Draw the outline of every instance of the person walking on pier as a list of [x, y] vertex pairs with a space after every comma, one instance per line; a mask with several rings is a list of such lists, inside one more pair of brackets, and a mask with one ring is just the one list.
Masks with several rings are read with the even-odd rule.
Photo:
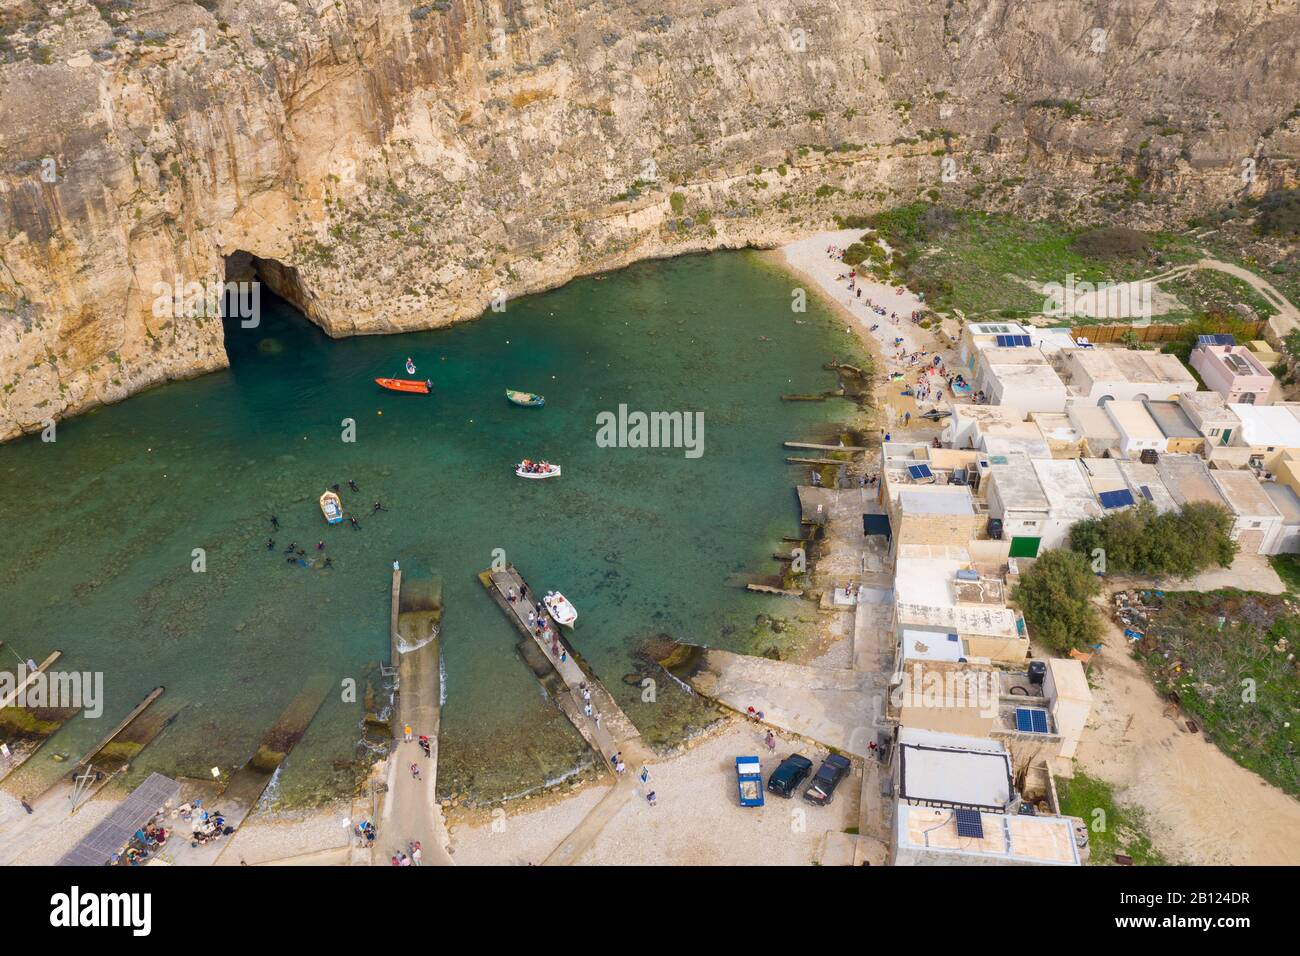
[[419, 781], [421, 778], [420, 771], [419, 767], [417, 763], [412, 763], [410, 768], [413, 779]]
[[404, 742], [411, 742], [413, 738], [413, 731], [411, 725], [404, 725]]

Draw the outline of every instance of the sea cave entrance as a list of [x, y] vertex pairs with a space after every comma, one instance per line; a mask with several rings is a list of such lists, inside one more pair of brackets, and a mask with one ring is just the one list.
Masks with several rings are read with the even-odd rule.
[[296, 268], [272, 259], [260, 257], [246, 251], [239, 250], [225, 257], [225, 295], [222, 312], [224, 345], [231, 368], [237, 368], [242, 361], [256, 355], [263, 357], [321, 344], [327, 336], [310, 318], [303, 306], [307, 299]]

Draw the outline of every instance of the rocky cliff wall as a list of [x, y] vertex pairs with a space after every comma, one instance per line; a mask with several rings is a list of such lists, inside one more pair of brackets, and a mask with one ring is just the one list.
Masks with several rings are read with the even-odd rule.
[[1156, 223], [1294, 179], [1300, 147], [1296, 0], [1019, 0], [735, 0], [552, 0], [62, 0], [0, 0], [0, 439], [157, 383], [224, 366], [222, 323], [182, 297], [178, 315], [162, 287], [221, 281], [227, 256], [243, 252], [264, 260], [259, 271], [333, 336], [435, 327], [479, 314], [495, 294], [520, 295], [644, 257], [778, 242], [846, 215], [923, 197], [1072, 219]]

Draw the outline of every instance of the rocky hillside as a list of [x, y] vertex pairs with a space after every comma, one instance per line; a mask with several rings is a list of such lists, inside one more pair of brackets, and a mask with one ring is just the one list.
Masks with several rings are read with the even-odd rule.
[[334, 336], [427, 328], [478, 315], [496, 295], [514, 296], [637, 259], [719, 247], [772, 244], [832, 220], [929, 195], [947, 201], [1084, 220], [1175, 221], [1191, 210], [1294, 181], [1300, 145], [1296, 0], [660, 0], [53, 0], [0, 0], [0, 439], [159, 382], [224, 366], [222, 323], [191, 303], [177, 313], [163, 287], [221, 281], [233, 255]]

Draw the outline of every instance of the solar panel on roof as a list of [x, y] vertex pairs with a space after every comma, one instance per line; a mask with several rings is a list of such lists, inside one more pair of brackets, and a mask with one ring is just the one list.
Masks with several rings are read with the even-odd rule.
[[921, 464], [908, 466], [908, 474], [915, 480], [921, 480], [928, 479], [933, 477], [932, 473], [928, 465]]
[[1031, 341], [1030, 336], [1017, 334], [1005, 334], [996, 336], [996, 342], [998, 347], [1027, 347], [1031, 345]]
[[1132, 494], [1128, 489], [1102, 492], [1098, 496], [1103, 508], [1110, 509], [1130, 506], [1135, 503]]
[[955, 810], [957, 830], [958, 836], [982, 839], [984, 835], [981, 812], [970, 809], [960, 808]]
[[1229, 334], [1202, 334], [1198, 336], [1198, 346], [1230, 346], [1236, 344], [1234, 335]]
[[1015, 715], [1017, 731], [1024, 733], [1048, 733], [1047, 715], [1045, 711], [1027, 708], [1016, 708]]

